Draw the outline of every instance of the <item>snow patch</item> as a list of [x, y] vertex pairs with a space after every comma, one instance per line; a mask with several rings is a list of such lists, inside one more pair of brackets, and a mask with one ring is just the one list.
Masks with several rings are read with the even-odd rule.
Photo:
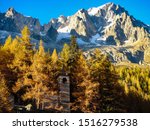
[[90, 38], [91, 43], [97, 44], [102, 43], [104, 44], [106, 40], [106, 37], [102, 36], [99, 36], [101, 35], [97, 33], [96, 35], [92, 36], [91, 40]]
[[92, 16], [96, 15], [100, 9], [103, 9], [106, 5], [105, 3], [104, 5], [97, 7], [95, 7], [88, 9], [88, 14]]
[[125, 40], [127, 41], [123, 41], [126, 43], [131, 42], [129, 40]]
[[80, 38], [77, 38], [77, 43], [80, 44], [86, 44], [88, 43], [84, 41]]
[[97, 33], [96, 35], [92, 36], [91, 40], [90, 38], [91, 43], [96, 43], [97, 39], [101, 36]]
[[114, 23], [112, 22], [110, 22], [110, 24], [109, 24], [103, 28], [108, 29], [112, 26], [113, 26]]
[[100, 37], [96, 40], [99, 41], [106, 41], [106, 37], [102, 36], [104, 37]]
[[70, 33], [71, 30], [67, 27], [69, 26], [67, 26], [63, 28], [59, 28], [57, 31], [61, 33]]
[[31, 16], [29, 16], [23, 15], [26, 16], [24, 17], [31, 18]]
[[98, 8], [92, 7], [94, 8], [90, 8], [88, 11], [88, 14], [93, 16], [97, 14], [99, 10]]
[[1, 37], [0, 35], [0, 39], [5, 39], [7, 37], [3, 35]]
[[41, 37], [42, 36], [45, 36], [46, 34], [42, 32], [40, 32]]
[[113, 22], [114, 21], [112, 17], [113, 16], [109, 17], [108, 22]]
[[132, 18], [133, 21], [136, 21], [135, 18]]
[[69, 39], [71, 37], [70, 33], [63, 33], [59, 32], [57, 37], [57, 41], [61, 40], [61, 39], [65, 38]]
[[100, 31], [102, 28], [103, 27], [99, 27], [98, 31]]
[[70, 32], [71, 31], [68, 27], [67, 25], [66, 27], [60, 28], [56, 31], [58, 31], [57, 41], [58, 41], [64, 38], [68, 38], [67, 39], [71, 37]]

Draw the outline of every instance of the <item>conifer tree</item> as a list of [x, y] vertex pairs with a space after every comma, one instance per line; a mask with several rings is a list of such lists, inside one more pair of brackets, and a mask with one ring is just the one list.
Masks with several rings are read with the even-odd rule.
[[27, 44], [30, 44], [30, 31], [28, 27], [26, 25], [22, 30], [21, 32], [22, 36], [22, 41]]
[[10, 94], [6, 85], [6, 83], [2, 74], [0, 72], [0, 112], [11, 112], [12, 108], [12, 100], [10, 96]]
[[77, 43], [76, 38], [75, 36], [71, 36], [70, 49], [70, 60], [69, 58], [70, 62], [74, 60], [76, 60], [76, 59], [78, 56], [79, 52], [79, 48]]
[[43, 42], [44, 41], [40, 40], [39, 47], [39, 55], [42, 55], [40, 56], [45, 55], [46, 55], [43, 44]]
[[84, 105], [85, 95], [85, 91], [87, 86], [86, 85], [88, 79], [89, 81], [88, 73], [89, 75], [88, 67], [85, 59], [81, 51], [80, 52], [80, 53], [78, 57], [78, 60], [77, 58], [74, 65], [76, 66], [76, 70], [71, 71], [70, 74], [72, 77], [71, 76], [72, 80], [73, 82], [74, 80], [74, 84], [72, 85], [75, 85], [70, 87], [73, 87], [71, 92], [72, 96], [72, 100], [73, 98], [72, 102], [73, 106], [72, 104], [72, 110], [80, 112], [82, 111], [83, 113], [85, 108], [83, 105]]
[[44, 42], [40, 41], [39, 49], [35, 54], [33, 59], [33, 63], [31, 67], [31, 74], [30, 78], [25, 79], [26, 82], [24, 83], [28, 86], [30, 86], [27, 90], [27, 92], [23, 95], [23, 99], [26, 100], [35, 100], [36, 104], [36, 108], [39, 109], [41, 104], [43, 104], [44, 103], [46, 98], [49, 98], [53, 95], [54, 91], [53, 87], [55, 86], [53, 81], [55, 80], [50, 76], [52, 75], [51, 70], [51, 62], [49, 54], [44, 51], [43, 43]]
[[[27, 27], [26, 25], [22, 31], [22, 37], [17, 37], [17, 38], [13, 40], [12, 47], [13, 48], [15, 49], [14, 51], [15, 56], [14, 60], [13, 67], [17, 69], [17, 71], [23, 72], [27, 72], [30, 65], [32, 64], [33, 52], [32, 44], [30, 42], [30, 38], [29, 33], [30, 35], [29, 29]], [[16, 49], [15, 48], [16, 46]]]
[[57, 89], [58, 85], [57, 81], [58, 83], [57, 79], [59, 75], [60, 74], [62, 69], [60, 61], [58, 57], [58, 55], [56, 49], [54, 49], [52, 54], [51, 57], [51, 67], [52, 65], [51, 72], [51, 80], [52, 78], [55, 85], [53, 85], [55, 89]]
[[34, 53], [32, 48], [32, 44], [30, 42], [30, 35], [29, 37], [30, 33], [29, 30], [26, 25], [22, 31], [22, 35], [21, 37], [17, 37], [16, 40], [14, 40], [12, 44], [12, 48], [16, 47], [14, 46], [19, 46], [15, 48], [17, 49], [14, 49], [14, 58], [13, 63], [11, 67], [14, 70], [12, 71], [18, 75], [16, 75], [17, 77], [17, 81], [13, 88], [14, 93], [19, 93], [18, 98], [19, 99], [23, 99], [21, 98], [22, 96], [25, 92], [28, 86], [27, 86], [25, 82], [26, 82], [26, 79], [30, 78], [31, 72], [30, 68], [32, 64], [33, 56]]
[[10, 51], [14, 56], [15, 54], [16, 53], [21, 49], [19, 42], [19, 37], [17, 37], [12, 40], [12, 44], [10, 46]]
[[62, 65], [64, 70], [68, 72], [69, 71], [67, 66], [68, 64], [68, 63], [70, 56], [70, 46], [68, 44], [64, 44], [64, 46], [60, 54]]
[[126, 109], [124, 104], [121, 103], [124, 102], [125, 96], [125, 95], [121, 87], [118, 82], [118, 76], [117, 76], [113, 66], [111, 64], [107, 57], [102, 55], [101, 53], [97, 48], [95, 51], [94, 58], [90, 60], [92, 60], [90, 65], [91, 65], [90, 69], [92, 78], [95, 83], [98, 83], [99, 91], [99, 99], [98, 101], [100, 109], [99, 112], [126, 112]]
[[58, 55], [56, 49], [54, 49], [51, 57], [53, 63], [56, 63], [58, 60]]
[[1, 49], [0, 47], [0, 73], [3, 74], [4, 77], [6, 81], [6, 87], [7, 85], [10, 89], [14, 84], [15, 80], [15, 75], [12, 70], [10, 66], [12, 64], [13, 60], [14, 57], [12, 53], [11, 54], [9, 50], [6, 50], [9, 48], [5, 48], [4, 50], [3, 46]]
[[69, 75], [70, 77], [71, 101], [72, 106], [71, 108], [73, 111], [80, 112], [82, 111], [83, 112], [85, 107], [83, 108], [84, 101], [85, 95], [85, 89], [86, 87], [83, 82], [87, 79], [88, 74], [88, 70], [87, 66], [86, 61], [82, 53], [82, 51], [80, 51], [78, 45], [76, 41], [76, 37], [72, 36], [70, 46], [69, 46], [66, 44], [65, 44], [60, 56], [61, 56], [61, 58], [62, 64], [65, 69]]
[[7, 50], [11, 48], [10, 47], [12, 42], [12, 37], [11, 36], [7, 36], [9, 37], [7, 38], [3, 47], [3, 49]]

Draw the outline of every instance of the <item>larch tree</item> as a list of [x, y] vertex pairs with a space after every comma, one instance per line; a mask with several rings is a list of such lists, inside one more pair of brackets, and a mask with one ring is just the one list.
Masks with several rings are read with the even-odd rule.
[[93, 59], [92, 57], [91, 60], [90, 67], [91, 75], [93, 82], [98, 83], [98, 88], [99, 88], [98, 92], [99, 94], [99, 98], [97, 103], [99, 104], [99, 112], [126, 112], [125, 101], [125, 95], [123, 90], [118, 81], [118, 76], [115, 71], [114, 68], [107, 57], [102, 54], [101, 53], [99, 49], [96, 49], [94, 53]]
[[74, 86], [75, 85], [71, 92], [72, 92], [71, 95], [72, 93], [72, 98], [74, 99], [72, 103], [72, 110], [79, 112], [87, 112], [86, 110], [88, 107], [87, 102], [88, 98], [86, 94], [87, 94], [89, 93], [85, 90], [87, 90], [89, 86], [90, 87], [92, 83], [90, 81], [89, 72], [88, 68], [89, 69], [86, 62], [85, 57], [84, 58], [83, 54], [81, 50], [78, 58], [77, 60], [76, 58], [76, 62], [75, 65], [77, 66], [76, 69], [76, 70], [70, 72], [72, 76], [74, 82], [75, 82]]
[[60, 74], [62, 69], [58, 55], [56, 49], [54, 49], [51, 56], [51, 67], [52, 65], [51, 74], [51, 79], [53, 79], [55, 85], [52, 86], [56, 86], [53, 88], [58, 89], [58, 85], [57, 81], [58, 83], [57, 79], [59, 75]]
[[30, 68], [32, 64], [33, 56], [34, 53], [31, 42], [30, 41], [30, 32], [27, 26], [26, 25], [22, 31], [21, 30], [22, 35], [21, 37], [17, 37], [12, 46], [13, 49], [15, 45], [19, 46], [15, 49], [14, 55], [15, 53], [13, 62], [12, 67], [12, 68], [15, 73], [17, 73], [17, 80], [16, 85], [14, 85], [13, 89], [14, 93], [18, 94], [18, 99], [23, 99], [21, 98], [23, 94], [24, 93], [25, 93], [27, 87], [25, 83], [25, 79], [29, 78], [30, 79], [31, 72]]
[[54, 93], [53, 89], [54, 85], [53, 83], [53, 79], [51, 79], [51, 62], [50, 55], [44, 51], [43, 43], [44, 42], [40, 41], [39, 49], [35, 54], [33, 59], [33, 63], [31, 67], [31, 77], [26, 79], [25, 78], [26, 84], [26, 85], [30, 86], [27, 90], [27, 92], [23, 95], [23, 99], [26, 100], [31, 100], [36, 102], [36, 108], [39, 109], [41, 104], [44, 104], [45, 100], [50, 98]]
[[29, 44], [30, 46], [30, 31], [28, 27], [26, 25], [22, 30], [21, 32], [22, 36], [22, 40], [24, 44]]
[[76, 37], [72, 36], [71, 39], [70, 45], [65, 44], [63, 49], [61, 53], [60, 54], [61, 58], [60, 59], [62, 63], [62, 65], [64, 69], [68, 74], [70, 78], [70, 84], [71, 106], [72, 111], [80, 112], [83, 111], [82, 106], [82, 105], [84, 101], [85, 86], [83, 84], [85, 78], [88, 74], [88, 69], [86, 63], [86, 61], [82, 53], [82, 51], [80, 51], [76, 40]]
[[5, 50], [2, 46], [0, 49], [0, 74], [1, 72], [6, 80], [6, 86], [8, 86], [11, 90], [12, 85], [13, 86], [15, 82], [15, 75], [12, 70], [10, 66], [12, 64], [14, 57], [12, 53], [11, 54], [8, 48], [6, 49], [5, 47]]
[[52, 54], [51, 57], [53, 63], [55, 64], [58, 60], [58, 55], [56, 49], [54, 49]]
[[11, 112], [13, 107], [12, 104], [13, 99], [12, 98], [10, 95], [10, 91], [9, 93], [8, 88], [6, 85], [6, 82], [2, 74], [0, 72], [0, 112]]
[[66, 66], [68, 66], [67, 62], [68, 64], [70, 53], [70, 46], [68, 44], [64, 44], [63, 48], [60, 54], [60, 57], [61, 67], [63, 67], [63, 68], [67, 73], [68, 71], [68, 67]]
[[7, 38], [3, 47], [3, 49], [8, 50], [9, 50], [12, 43], [12, 37], [11, 36], [7, 36], [9, 37]]

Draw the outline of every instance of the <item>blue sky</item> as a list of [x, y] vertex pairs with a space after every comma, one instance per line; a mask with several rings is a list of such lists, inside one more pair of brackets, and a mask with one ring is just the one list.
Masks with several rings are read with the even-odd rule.
[[56, 18], [61, 15], [63, 15], [68, 16], [73, 14], [78, 10], [82, 8], [89, 9], [87, 8], [93, 7], [97, 7], [106, 3], [111, 2], [118, 4], [122, 6], [128, 11], [130, 15], [132, 15], [137, 19], [142, 21], [145, 23], [150, 25], [150, 0], [0, 0], [0, 10], [1, 12], [5, 12], [9, 7], [13, 7], [19, 12], [25, 15], [34, 17], [39, 19], [41, 23], [42, 24], [47, 23], [49, 22], [51, 18]]

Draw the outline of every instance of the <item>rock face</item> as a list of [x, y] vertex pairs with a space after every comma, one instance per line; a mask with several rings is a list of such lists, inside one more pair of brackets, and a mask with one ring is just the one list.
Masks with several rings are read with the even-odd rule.
[[[20, 32], [26, 24], [30, 29], [32, 33], [33, 32], [39, 34], [41, 29], [41, 26], [39, 20], [28, 16], [25, 16], [21, 14], [14, 10], [16, 9], [13, 8], [9, 8], [5, 14], [3, 14], [3, 20], [1, 20], [1, 24], [3, 24], [3, 28], [4, 26], [3, 30], [15, 32]], [[12, 29], [12, 28], [14, 24], [15, 25], [15, 29]], [[10, 26], [10, 29], [6, 27], [9, 26]], [[1, 28], [0, 28], [1, 30], [3, 29]], [[11, 25], [12, 24], [13, 22], [13, 25]]]
[[80, 46], [86, 50], [85, 54], [91, 54], [93, 49], [91, 48], [100, 48], [104, 53], [108, 54], [113, 63], [123, 62], [142, 63], [149, 64], [149, 60], [150, 32], [150, 26], [149, 26], [138, 20], [137, 20], [132, 16], [122, 7], [113, 3], [108, 3], [98, 7], [94, 7], [87, 10], [81, 9], [71, 16], [66, 17], [62, 15], [56, 19], [51, 19], [48, 24], [41, 25], [38, 19], [22, 15], [16, 11], [12, 8], [9, 8], [6, 13], [0, 13], [0, 42], [4, 42], [7, 36], [11, 34], [14, 38], [15, 35], [20, 35], [20, 32], [25, 25], [27, 25], [31, 32], [31, 37], [37, 42], [41, 39], [44, 41], [47, 48], [55, 48], [60, 49], [64, 43], [69, 41], [71, 35], [75, 35]]
[[91, 8], [87, 10], [83, 9], [79, 10], [78, 12], [71, 16], [66, 18], [67, 17], [62, 16], [57, 19], [52, 19], [49, 24], [56, 28], [58, 32], [58, 36], [57, 40], [60, 40], [66, 38], [67, 40], [70, 35], [75, 35], [80, 39], [81, 43], [85, 43], [101, 45], [118, 45], [118, 46], [130, 43], [133, 43], [139, 40], [144, 39], [148, 37], [150, 37], [149, 30], [150, 32], [150, 27], [143, 23], [137, 20], [132, 16], [130, 16], [128, 12], [122, 7], [113, 3], [108, 3], [104, 5], [96, 8]]
[[[38, 19], [37, 18], [33, 18], [29, 16], [25, 16], [19, 13], [13, 8], [9, 8], [6, 13], [0, 13], [0, 29], [1, 31], [5, 31], [17, 33], [20, 33], [23, 28], [23, 27], [27, 25], [29, 28], [31, 32], [31, 37], [37, 40], [43, 39], [44, 41], [49, 42], [54, 38], [50, 39], [52, 38], [48, 35], [46, 35], [49, 30], [49, 29], [45, 31], [43, 27], [40, 23]], [[54, 30], [56, 31], [55, 28]]]

